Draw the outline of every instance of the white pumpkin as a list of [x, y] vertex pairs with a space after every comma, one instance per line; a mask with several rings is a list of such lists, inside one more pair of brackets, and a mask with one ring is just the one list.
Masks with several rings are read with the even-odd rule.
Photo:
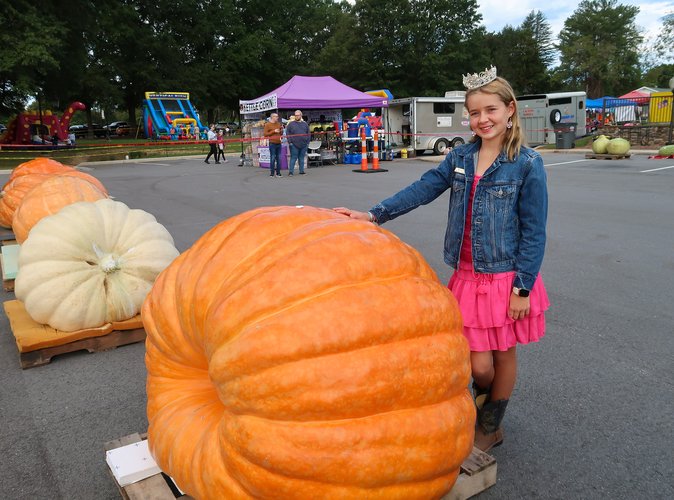
[[18, 272], [15, 282], [15, 295], [25, 303], [26, 310], [34, 320], [60, 330], [69, 331], [97, 327], [113, 321], [122, 321], [136, 315], [159, 273], [169, 265], [179, 254], [169, 233], [151, 214], [141, 210], [131, 209], [122, 203], [107, 198], [93, 202], [78, 202], [65, 207], [55, 214], [44, 218], [35, 225], [20, 250]]

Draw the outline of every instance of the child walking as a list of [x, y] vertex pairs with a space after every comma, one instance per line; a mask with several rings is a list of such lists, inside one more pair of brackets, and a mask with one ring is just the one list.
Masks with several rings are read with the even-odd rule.
[[545, 334], [545, 315], [549, 302], [539, 271], [542, 263], [546, 238], [547, 200], [546, 174], [540, 154], [524, 146], [525, 138], [518, 117], [515, 95], [509, 83], [497, 75], [493, 67], [479, 74], [463, 76], [467, 88], [465, 105], [469, 113], [473, 140], [450, 151], [438, 167], [427, 172], [416, 182], [371, 208], [367, 213], [340, 207], [333, 209], [350, 217], [381, 224], [432, 201], [451, 188], [444, 254], [445, 262], [456, 270], [447, 285], [458, 301], [463, 318], [465, 336], [470, 346], [474, 396], [478, 414], [474, 445], [484, 451], [501, 444], [504, 436], [501, 425], [517, 376], [517, 345], [538, 341]]
[[217, 131], [217, 140], [216, 163], [220, 163], [220, 159], [223, 162], [227, 162], [224, 152], [225, 151], [224, 132], [222, 128]]

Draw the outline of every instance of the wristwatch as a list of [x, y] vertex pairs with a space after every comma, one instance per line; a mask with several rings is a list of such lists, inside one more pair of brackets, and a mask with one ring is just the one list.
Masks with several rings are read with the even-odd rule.
[[530, 291], [526, 289], [522, 288], [513, 287], [512, 292], [516, 295], [520, 297], [529, 297]]

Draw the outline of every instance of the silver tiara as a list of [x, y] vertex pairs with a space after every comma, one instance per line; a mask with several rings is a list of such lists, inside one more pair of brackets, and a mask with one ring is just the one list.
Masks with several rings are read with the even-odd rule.
[[493, 65], [491, 68], [487, 68], [482, 72], [473, 74], [463, 75], [463, 85], [469, 90], [481, 87], [489, 83], [497, 78], [497, 70]]

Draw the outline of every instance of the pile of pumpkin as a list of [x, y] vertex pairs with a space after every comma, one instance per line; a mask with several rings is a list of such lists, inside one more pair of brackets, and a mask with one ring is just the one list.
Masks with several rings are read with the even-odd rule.
[[631, 145], [626, 139], [620, 138], [615, 138], [611, 139], [604, 135], [600, 135], [594, 139], [592, 145], [592, 149], [595, 154], [625, 155], [629, 152]]
[[106, 198], [104, 186], [88, 176], [49, 162], [34, 167], [19, 166], [6, 186], [2, 204], [13, 203], [12, 223], [16, 231], [25, 231], [15, 289], [32, 317], [40, 322], [71, 321], [64, 329], [111, 320], [110, 312], [134, 315], [141, 301], [146, 341], [148, 436], [150, 449], [161, 469], [173, 477], [181, 489], [195, 498], [441, 498], [456, 481], [462, 461], [472, 451], [475, 408], [467, 389], [470, 375], [469, 352], [457, 303], [420, 254], [385, 229], [323, 209], [308, 207], [265, 207], [241, 214], [215, 226], [179, 257], [170, 236], [150, 215]]
[[179, 254], [168, 231], [150, 214], [141, 210], [133, 210], [122, 203], [109, 199], [106, 187], [95, 177], [47, 158], [39, 158], [19, 165], [12, 172], [0, 195], [0, 226], [11, 227], [20, 246], [15, 291], [17, 298], [23, 302], [27, 312], [35, 321], [63, 331], [73, 331], [101, 326], [114, 321], [123, 321], [137, 315], [156, 277]]

